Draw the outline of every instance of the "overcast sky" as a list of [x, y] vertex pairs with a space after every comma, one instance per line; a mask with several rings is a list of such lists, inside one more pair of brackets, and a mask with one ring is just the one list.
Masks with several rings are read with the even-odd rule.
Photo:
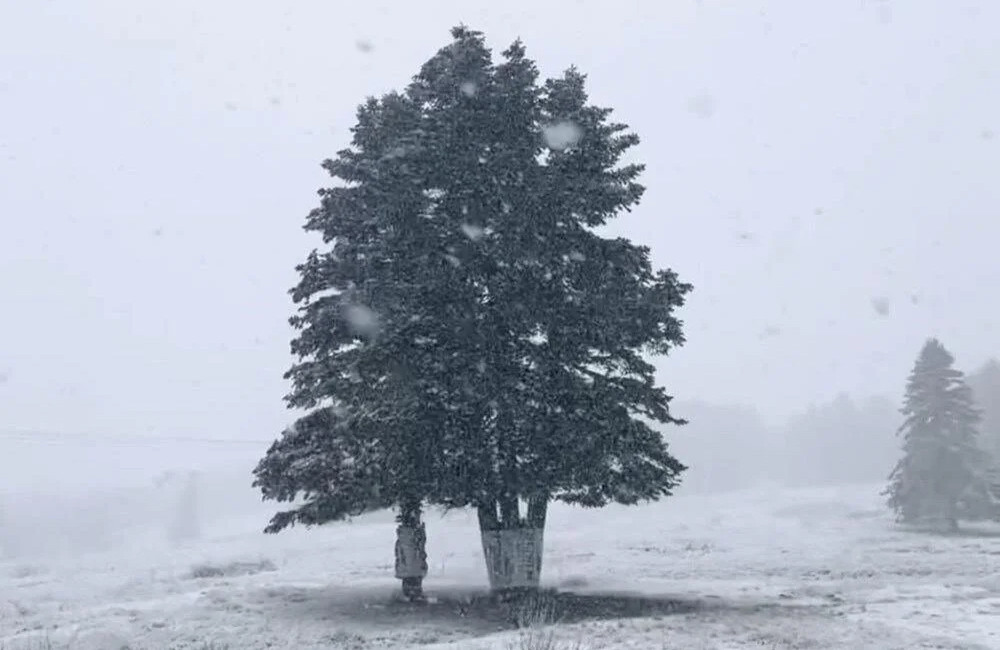
[[[283, 405], [295, 266], [315, 244], [300, 228], [327, 180], [318, 163], [346, 144], [357, 106], [366, 96], [402, 87], [461, 21], [485, 32], [496, 52], [520, 36], [545, 75], [575, 64], [588, 74], [592, 100], [609, 106], [643, 138], [636, 156], [648, 164], [644, 203], [616, 229], [652, 247], [656, 264], [673, 268], [696, 288], [682, 313], [688, 344], [660, 364], [662, 380], [677, 398], [752, 405], [771, 423], [838, 393], [898, 395], [924, 338], [938, 335], [968, 370], [1000, 351], [1000, 259], [995, 252], [1000, 235], [1000, 3], [953, 0], [853, 1], [751, 0], [421, 2], [53, 0], [0, 2], [0, 430], [270, 440], [290, 418]], [[20, 441], [0, 439], [0, 471], [27, 473], [43, 452]], [[229, 457], [247, 463], [263, 448], [249, 447]], [[162, 463], [169, 445], [150, 452]], [[105, 454], [95, 441], [89, 456]]]

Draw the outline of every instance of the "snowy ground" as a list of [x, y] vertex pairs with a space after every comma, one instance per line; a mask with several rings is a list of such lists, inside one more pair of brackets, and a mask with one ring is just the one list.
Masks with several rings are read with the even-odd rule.
[[[644, 507], [591, 510], [553, 507], [546, 535], [545, 583], [568, 593], [553, 604], [561, 622], [551, 628], [558, 638], [585, 648], [724, 649], [759, 648], [845, 649], [1000, 648], [1000, 531], [980, 529], [951, 537], [896, 529], [882, 508], [877, 485], [805, 490], [762, 490], [707, 496], [682, 496]], [[157, 531], [135, 534], [114, 552], [77, 557], [0, 562], [0, 649], [43, 648], [108, 649], [127, 643], [132, 649], [187, 648], [509, 648], [519, 637], [502, 614], [475, 598], [485, 591], [486, 579], [474, 519], [464, 512], [428, 521], [430, 572], [425, 584], [433, 603], [419, 608], [394, 601], [397, 583], [392, 577], [393, 525], [385, 515], [309, 531], [295, 530], [275, 536], [260, 535], [263, 519], [232, 520], [207, 531], [203, 542], [180, 550], [166, 547]]]

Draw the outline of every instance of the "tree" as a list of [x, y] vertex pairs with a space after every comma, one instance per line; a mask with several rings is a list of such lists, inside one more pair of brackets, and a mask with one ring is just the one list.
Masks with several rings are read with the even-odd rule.
[[952, 531], [957, 529], [959, 519], [983, 517], [991, 508], [992, 498], [988, 477], [989, 462], [979, 448], [977, 426], [981, 418], [962, 372], [953, 368], [954, 357], [935, 339], [929, 339], [922, 350], [908, 379], [904, 405], [901, 411], [905, 418], [899, 432], [903, 437], [903, 456], [892, 472], [887, 490], [888, 503], [901, 521], [910, 523], [925, 519], [947, 522]]
[[896, 421], [894, 407], [887, 398], [871, 397], [858, 401], [842, 393], [831, 402], [810, 407], [804, 412], [793, 417], [784, 428], [784, 442], [778, 449], [782, 467], [774, 468], [793, 485], [813, 485], [834, 483], [875, 481], [884, 475], [885, 465], [897, 458], [898, 445], [893, 436]]
[[977, 404], [982, 413], [982, 421], [980, 426], [981, 442], [984, 449], [995, 459], [1000, 459], [1000, 362], [995, 359], [991, 359], [975, 372], [970, 374], [968, 378], [968, 383], [972, 390]]
[[552, 499], [596, 508], [611, 502], [630, 504], [671, 494], [683, 470], [651, 423], [678, 423], [644, 353], [664, 354], [684, 340], [675, 312], [691, 288], [669, 270], [653, 270], [648, 248], [599, 234], [598, 229], [637, 203], [645, 190], [637, 181], [642, 165], [618, 163], [639, 140], [625, 125], [608, 121], [611, 111], [588, 104], [583, 75], [573, 69], [543, 83], [519, 41], [503, 52], [504, 61], [495, 65], [481, 33], [460, 27], [453, 30], [453, 42], [425, 63], [405, 92], [370, 100], [360, 109], [351, 147], [324, 164], [339, 186], [325, 190], [306, 227], [321, 232], [332, 250], [311, 253], [293, 296], [302, 306], [292, 323], [301, 330], [292, 348], [301, 360], [288, 374], [295, 385], [288, 404], [320, 413], [340, 412], [343, 423], [323, 422], [310, 439], [287, 434], [258, 467], [258, 481], [268, 497], [288, 500], [305, 490], [308, 504], [275, 518], [270, 528], [332, 520], [377, 503], [421, 502], [476, 509], [493, 589], [537, 586], [547, 505]]
[[[775, 431], [766, 425], [755, 408], [739, 405], [714, 404], [696, 400], [677, 403], [677, 408], [692, 420], [674, 436], [671, 446], [693, 466], [684, 475], [683, 489], [686, 494], [720, 492], [751, 487], [778, 478], [777, 473], [788, 465], [785, 459], [776, 457], [785, 447], [777, 445]], [[774, 462], [769, 464], [765, 462], [766, 458], [775, 458]], [[756, 462], [748, 463], [748, 458], [754, 458]]]
[[[637, 181], [642, 165], [618, 163], [639, 140], [624, 124], [609, 122], [611, 110], [588, 105], [584, 76], [574, 69], [540, 84], [536, 67], [518, 41], [503, 52], [504, 62], [494, 66], [481, 34], [461, 27], [453, 31], [454, 41], [425, 64], [407, 93], [425, 108], [427, 149], [433, 153], [426, 186], [438, 197], [434, 212], [458, 234], [448, 249], [453, 261], [453, 304], [461, 305], [456, 339], [464, 357], [476, 360], [477, 371], [464, 378], [473, 391], [456, 397], [464, 406], [464, 426], [446, 439], [454, 463], [433, 499], [451, 506], [476, 507], [493, 588], [537, 585], [542, 531], [550, 499], [597, 507], [613, 501], [628, 504], [669, 495], [684, 467], [667, 450], [662, 438], [648, 423], [677, 423], [668, 410], [670, 398], [653, 380], [654, 369], [642, 352], [664, 353], [684, 340], [674, 312], [691, 288], [670, 271], [653, 271], [647, 248], [599, 235], [597, 229], [637, 203], [645, 190]], [[503, 568], [520, 566], [521, 575], [505, 574]]]

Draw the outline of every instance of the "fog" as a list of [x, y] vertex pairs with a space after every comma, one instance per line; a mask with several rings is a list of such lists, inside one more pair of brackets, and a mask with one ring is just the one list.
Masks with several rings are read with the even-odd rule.
[[200, 471], [202, 520], [262, 509], [249, 485], [253, 465], [292, 416], [284, 407], [294, 268], [317, 243], [300, 230], [326, 178], [318, 163], [344, 146], [362, 98], [401, 87], [460, 21], [484, 32], [497, 51], [519, 36], [545, 75], [575, 64], [588, 75], [590, 96], [639, 133], [647, 196], [614, 230], [651, 247], [654, 264], [673, 268], [696, 288], [681, 313], [688, 343], [657, 364], [684, 427], [664, 432], [681, 461], [690, 466], [682, 492], [717, 491], [774, 482], [793, 485], [884, 480], [897, 454], [898, 407], [907, 373], [925, 338], [937, 335], [969, 373], [997, 354], [997, 309], [990, 288], [1000, 283], [997, 257], [1000, 153], [1000, 6], [984, 2], [907, 2], [807, 3], [791, 0], [642, 2], [447, 2], [287, 3], [56, 1], [3, 4], [0, 16], [0, 506], [12, 550], [38, 550], [37, 540], [80, 531], [107, 545], [127, 527], [154, 523], [165, 530], [181, 492], [178, 484], [154, 485], [161, 473]]

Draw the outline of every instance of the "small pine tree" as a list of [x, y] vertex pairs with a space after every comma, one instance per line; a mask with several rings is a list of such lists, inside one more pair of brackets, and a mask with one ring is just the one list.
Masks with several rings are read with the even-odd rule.
[[957, 530], [959, 519], [976, 519], [984, 516], [992, 499], [987, 476], [989, 465], [977, 442], [980, 416], [962, 372], [953, 368], [954, 358], [937, 339], [929, 339], [923, 348], [908, 379], [904, 405], [901, 411], [905, 419], [899, 431], [903, 438], [903, 455], [890, 475], [887, 489], [888, 503], [902, 522], [913, 523], [923, 520], [946, 522], [951, 530]]

